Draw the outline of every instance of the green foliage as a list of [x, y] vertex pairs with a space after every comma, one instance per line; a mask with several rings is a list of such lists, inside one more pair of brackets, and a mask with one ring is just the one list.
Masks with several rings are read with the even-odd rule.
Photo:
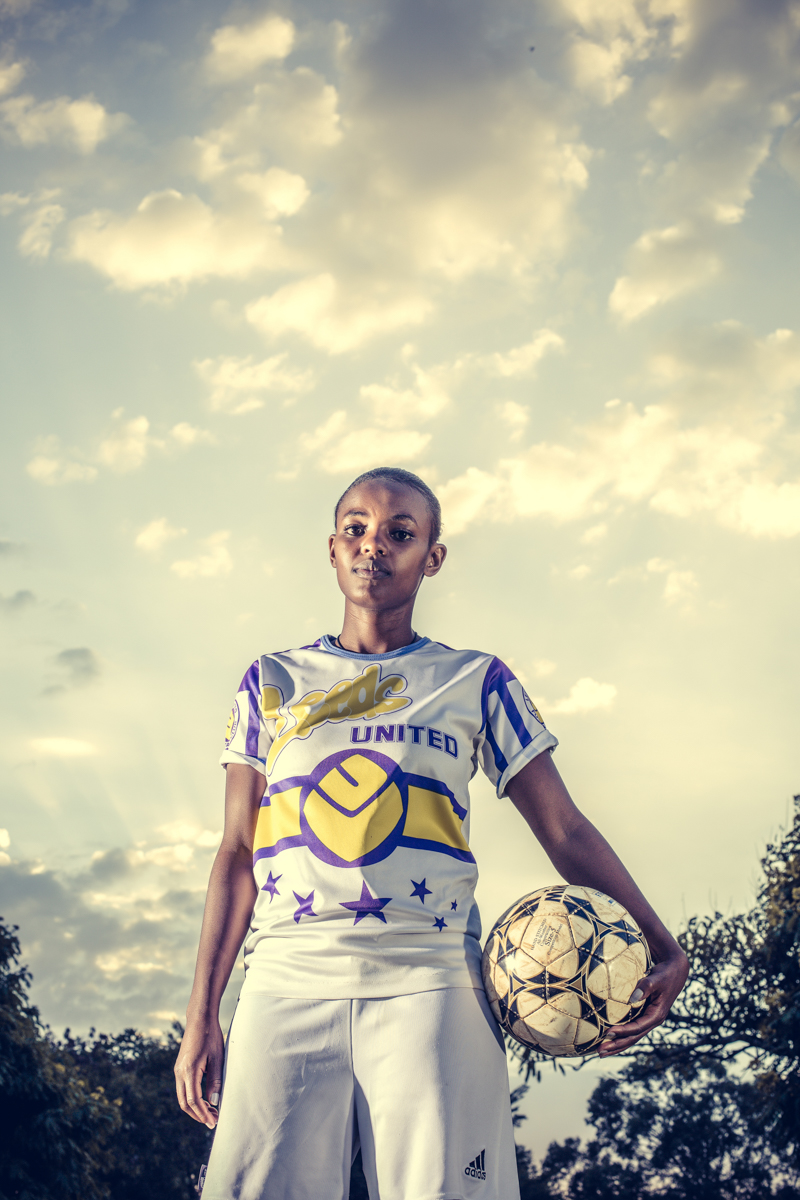
[[93, 1084], [45, 1034], [37, 1009], [28, 1003], [29, 971], [18, 965], [20, 948], [15, 929], [0, 921], [0, 1124], [4, 1133], [0, 1147], [0, 1200], [107, 1200], [110, 1194], [98, 1171], [112, 1135], [120, 1126], [120, 1111], [99, 1086]]
[[194, 1187], [201, 1163], [208, 1161], [211, 1139], [210, 1131], [181, 1112], [175, 1096], [173, 1068], [183, 1030], [177, 1023], [166, 1039], [149, 1038], [131, 1029], [114, 1036], [90, 1033], [89, 1039], [73, 1038], [68, 1031], [60, 1044], [62, 1051], [95, 1088], [99, 1087], [120, 1106], [121, 1124], [102, 1164], [102, 1179], [114, 1200], [197, 1200]]
[[[800, 1197], [800, 797], [795, 797], [796, 811], [792, 826], [780, 840], [768, 846], [762, 861], [763, 880], [753, 910], [731, 917], [692, 918], [679, 939], [692, 964], [690, 978], [667, 1023], [627, 1055], [630, 1060], [619, 1076], [603, 1079], [590, 1098], [588, 1121], [595, 1135], [583, 1148], [577, 1138], [551, 1145], [543, 1162], [528, 1172], [553, 1197], [638, 1200], [657, 1195], [682, 1200], [759, 1200]], [[538, 1075], [540, 1056], [520, 1054], [531, 1075]]]

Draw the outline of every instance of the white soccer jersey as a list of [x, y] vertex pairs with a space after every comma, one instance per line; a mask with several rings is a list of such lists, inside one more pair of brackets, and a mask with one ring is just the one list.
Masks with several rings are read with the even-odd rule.
[[338, 999], [389, 996], [445, 987], [481, 987], [480, 921], [474, 894], [478, 871], [469, 844], [469, 782], [480, 764], [502, 798], [509, 780], [532, 758], [558, 745], [518, 680], [500, 660], [483, 652], [454, 650], [426, 638], [381, 656], [344, 652], [326, 636], [311, 646], [263, 656], [247, 671], [233, 705], [221, 764], [246, 763], [265, 775], [267, 786], [259, 813], [254, 843], [254, 873], [259, 890], [246, 943], [244, 990], [280, 996]]

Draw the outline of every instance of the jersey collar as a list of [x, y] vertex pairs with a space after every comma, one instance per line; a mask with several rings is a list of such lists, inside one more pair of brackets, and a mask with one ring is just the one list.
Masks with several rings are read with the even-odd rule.
[[321, 645], [323, 649], [338, 656], [359, 661], [372, 662], [378, 662], [393, 659], [416, 651], [430, 644], [430, 638], [423, 637], [408, 645], [383, 654], [361, 654], [345, 650], [334, 644], [330, 636], [326, 634], [321, 637]]

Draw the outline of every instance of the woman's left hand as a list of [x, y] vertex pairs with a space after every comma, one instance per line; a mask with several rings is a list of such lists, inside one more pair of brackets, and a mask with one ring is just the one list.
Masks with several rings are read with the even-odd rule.
[[654, 965], [649, 975], [639, 981], [637, 988], [645, 997], [643, 1009], [638, 1017], [626, 1024], [612, 1026], [599, 1048], [599, 1057], [604, 1058], [621, 1053], [629, 1049], [644, 1036], [663, 1022], [668, 1015], [675, 1000], [683, 988], [689, 973], [689, 961], [681, 950], [667, 959]]

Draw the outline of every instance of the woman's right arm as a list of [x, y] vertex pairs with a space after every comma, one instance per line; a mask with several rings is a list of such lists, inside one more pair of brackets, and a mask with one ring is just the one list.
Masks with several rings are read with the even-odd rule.
[[[204, 913], [193, 986], [187, 1010], [186, 1026], [175, 1068], [177, 1096], [181, 1108], [199, 1122], [213, 1129], [218, 1119], [212, 1105], [217, 1105], [221, 1088], [224, 1042], [219, 1020], [219, 1005], [249, 924], [257, 892], [253, 871], [252, 850], [259, 807], [265, 788], [265, 777], [249, 765], [230, 763], [226, 769], [225, 820], [223, 837], [211, 871]], [[206, 1078], [206, 1096], [204, 1100], [202, 1082], [204, 1073]]]

